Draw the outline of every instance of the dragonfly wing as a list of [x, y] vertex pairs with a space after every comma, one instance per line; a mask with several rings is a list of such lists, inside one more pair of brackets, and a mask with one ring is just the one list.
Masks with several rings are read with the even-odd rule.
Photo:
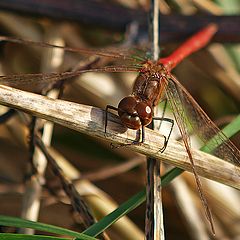
[[4, 36], [0, 36], [0, 42], [6, 42], [18, 44], [22, 44], [28, 46], [36, 47], [51, 48], [57, 48], [65, 50], [63, 51], [71, 52], [84, 55], [94, 55], [102, 57], [117, 58], [125, 60], [134, 60], [134, 58], [133, 57], [129, 55], [129, 51], [127, 50], [119, 51], [119, 49], [115, 48], [107, 49], [93, 49], [77, 48], [65, 47], [51, 44], [42, 42], [36, 42], [31, 40], [16, 38]]
[[[170, 98], [177, 98], [173, 107], [178, 110], [181, 114], [180, 118], [184, 117], [186, 119], [185, 122], [189, 120], [189, 124], [191, 125], [194, 135], [195, 134], [206, 144], [207, 144], [209, 152], [227, 161], [232, 162], [240, 166], [240, 152], [235, 146], [224, 134], [211, 120], [207, 115], [188, 92], [175, 77], [171, 76], [168, 83], [168, 87], [170, 92], [172, 92]], [[177, 104], [181, 103], [181, 107]]]
[[166, 90], [166, 94], [174, 115], [176, 121], [180, 132], [182, 136], [183, 142], [185, 146], [191, 165], [192, 169], [196, 182], [200, 198], [204, 207], [206, 216], [211, 226], [213, 233], [215, 232], [214, 229], [212, 215], [207, 202], [205, 195], [203, 191], [201, 182], [196, 170], [195, 165], [191, 151], [190, 147], [190, 143], [189, 134], [187, 130], [187, 115], [185, 110], [184, 107], [182, 99], [179, 94], [178, 88], [178, 84], [170, 79], [169, 78]]
[[88, 69], [72, 71], [65, 72], [59, 73], [46, 73], [26, 74], [22, 74], [12, 75], [0, 76], [0, 84], [6, 85], [14, 87], [18, 87], [30, 85], [42, 85], [44, 86], [50, 83], [53, 83], [58, 81], [65, 80], [81, 75], [82, 73], [91, 72], [137, 72], [139, 69], [135, 67], [117, 66], [107, 66], [100, 68]]
[[58, 73], [44, 74], [38, 73], [36, 74], [22, 74], [12, 75], [0, 76], [0, 84], [7, 85], [13, 87], [19, 87], [27, 85], [34, 85], [45, 84], [61, 80], [61, 78]]

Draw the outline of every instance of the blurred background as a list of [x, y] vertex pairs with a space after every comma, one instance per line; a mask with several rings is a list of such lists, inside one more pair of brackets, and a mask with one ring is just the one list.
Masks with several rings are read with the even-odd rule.
[[[173, 72], [178, 79], [187, 89], [215, 123], [221, 128], [231, 121], [239, 114], [240, 106], [240, 61], [239, 32], [235, 29], [239, 26], [240, 0], [160, 0], [160, 28], [161, 56], [167, 56], [187, 37], [212, 21], [220, 25], [220, 31], [208, 47], [192, 55], [182, 62]], [[143, 0], [47, 1], [24, 0], [20, 1], [6, 1], [2, 0], [0, 4], [0, 34], [30, 40], [75, 48], [85, 48], [123, 51], [146, 56], [151, 48], [148, 38], [148, 17], [149, 1]], [[77, 189], [91, 207], [99, 219], [116, 208], [120, 204], [145, 187], [145, 157], [130, 151], [126, 148], [112, 149], [108, 142], [100, 141], [55, 124], [51, 138], [51, 152], [58, 160], [69, 178], [74, 179]], [[163, 189], [164, 224], [167, 239], [240, 239], [240, 195], [237, 190], [208, 180], [203, 179], [203, 187], [207, 195], [212, 212], [217, 233], [215, 237], [212, 236], [197, 193], [194, 179], [190, 173], [184, 173]], [[26, 205], [31, 186], [29, 178], [30, 166], [30, 154], [28, 149], [30, 117], [18, 111], [0, 124], [0, 215], [28, 217]], [[50, 49], [19, 44], [0, 42], [0, 69], [1, 75], [44, 72], [60, 72], [90, 65], [102, 66], [113, 64], [113, 59], [102, 59], [97, 56], [80, 56], [74, 53], [65, 52], [60, 49]], [[104, 109], [108, 103], [116, 107], [121, 98], [131, 93], [131, 87], [138, 73], [87, 73], [65, 84], [60, 98], [70, 101], [98, 107]], [[43, 162], [42, 174], [46, 176], [38, 202], [39, 209], [35, 214], [39, 221], [81, 231], [81, 225], [75, 216], [68, 199], [65, 195], [57, 178]], [[143, 204], [125, 218], [107, 231], [111, 239], [143, 239], [145, 211], [145, 205]], [[43, 87], [42, 83], [31, 82], [18, 87], [28, 91], [39, 92]], [[240, 147], [240, 133], [232, 138], [236, 146]], [[127, 66], [128, 62], [114, 60], [114, 64]], [[0, 113], [4, 115], [9, 109], [0, 105]], [[14, 233], [15, 229], [3, 227], [1, 231]], [[171, 138], [179, 138], [177, 128]], [[166, 112], [171, 116], [169, 107]], [[170, 165], [163, 168], [169, 169]]]

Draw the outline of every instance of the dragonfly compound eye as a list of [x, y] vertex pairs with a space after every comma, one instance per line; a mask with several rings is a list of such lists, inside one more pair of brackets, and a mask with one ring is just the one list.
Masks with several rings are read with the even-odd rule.
[[130, 96], [123, 98], [120, 102], [118, 106], [118, 113], [120, 117], [121, 113], [122, 112], [126, 112], [130, 114], [131, 115], [137, 113], [135, 109], [135, 107], [137, 104], [138, 103], [135, 97], [131, 96]]
[[142, 125], [140, 119], [137, 115], [131, 115], [127, 113], [123, 113], [120, 117], [120, 118], [122, 122], [126, 127], [134, 130], [138, 130], [141, 126]]
[[142, 124], [141, 125], [141, 121], [135, 108], [138, 103], [135, 97], [129, 96], [124, 98], [120, 101], [120, 102], [118, 106], [118, 113], [120, 117], [123, 124], [128, 128], [136, 130], [140, 128]]
[[145, 126], [151, 123], [152, 119], [152, 109], [148, 103], [144, 102], [139, 102], [136, 106], [136, 108], [135, 108], [137, 112], [139, 117], [140, 117], [141, 123], [144, 127]]

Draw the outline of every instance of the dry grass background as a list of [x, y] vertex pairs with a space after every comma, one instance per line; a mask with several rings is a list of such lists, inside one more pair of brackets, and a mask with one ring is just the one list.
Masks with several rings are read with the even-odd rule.
[[[77, 188], [94, 210], [98, 218], [115, 208], [113, 204], [123, 202], [143, 188], [145, 183], [145, 165], [144, 156], [135, 153], [126, 148], [112, 149], [108, 142], [95, 139], [60, 126], [56, 124], [53, 131], [51, 149], [60, 161], [66, 174], [71, 178], [82, 178], [76, 183]], [[234, 118], [239, 112], [239, 85], [240, 79], [237, 66], [229, 52], [222, 44], [214, 43], [207, 48], [187, 59], [177, 67], [174, 73], [213, 120], [223, 126]], [[23, 205], [23, 201], [26, 197], [26, 190], [31, 182], [25, 180], [29, 171], [29, 152], [27, 146], [29, 138], [28, 132], [29, 116], [19, 112], [0, 127], [0, 214], [15, 216], [24, 215], [27, 210]], [[122, 47], [129, 36], [102, 28], [65, 21], [57, 21], [47, 18], [26, 17], [0, 10], [0, 27], [1, 35], [8, 35], [40, 41], [50, 42], [58, 45], [63, 44], [73, 47]], [[166, 235], [166, 239], [209, 239], [209, 231], [192, 176], [188, 172], [184, 174], [163, 190], [163, 198]], [[73, 82], [65, 86], [62, 98], [71, 101], [99, 107], [104, 109], [107, 104], [116, 105], [121, 98], [129, 93], [136, 74], [132, 73], [89, 73], [81, 76]], [[65, 54], [58, 52], [50, 52], [46, 49], [34, 48], [10, 44], [6, 45], [1, 45], [1, 75], [16, 73], [62, 71], [73, 67], [90, 59], [80, 59], [73, 54]], [[240, 239], [240, 196], [237, 190], [207, 180], [203, 180], [204, 185], [214, 217], [217, 232], [216, 239]], [[46, 180], [40, 198], [39, 221], [74, 229], [80, 231], [80, 225], [72, 213], [68, 200], [64, 195], [58, 180], [47, 167], [46, 172]], [[188, 15], [206, 13], [221, 15], [225, 14], [225, 8], [220, 4], [213, 1], [200, 1], [177, 0], [173, 1], [161, 1], [161, 14], [179, 13]], [[143, 205], [128, 215], [132, 223], [125, 219], [118, 225], [110, 228], [109, 235], [114, 239], [139, 239], [143, 236], [145, 209]], [[117, 3], [136, 10], [140, 7], [147, 9], [146, 1], [132, 1], [128, 4], [122, 0]], [[162, 53], [166, 55], [176, 47], [177, 43], [168, 43], [163, 46]], [[36, 92], [40, 86], [26, 85], [24, 89]], [[123, 171], [118, 167], [116, 172], [111, 169], [124, 163], [129, 163]], [[239, 52], [239, 46], [235, 45], [235, 49], [231, 46], [231, 52]], [[233, 140], [239, 148], [239, 136], [235, 136]], [[3, 114], [6, 108], [1, 106], [0, 110]], [[178, 131], [172, 138], [178, 137]], [[13, 231], [4, 227], [2, 230]], [[44, 159], [42, 165], [44, 173]]]

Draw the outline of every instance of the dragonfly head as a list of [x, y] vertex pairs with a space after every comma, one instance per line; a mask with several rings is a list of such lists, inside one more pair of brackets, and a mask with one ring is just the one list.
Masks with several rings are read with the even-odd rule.
[[138, 130], [141, 126], [145, 126], [151, 123], [152, 119], [152, 110], [151, 106], [148, 102], [144, 101], [139, 101], [136, 97], [132, 96], [128, 96], [128, 97], [123, 98], [120, 102], [118, 106], [118, 113], [123, 124], [127, 127], [131, 129]]

